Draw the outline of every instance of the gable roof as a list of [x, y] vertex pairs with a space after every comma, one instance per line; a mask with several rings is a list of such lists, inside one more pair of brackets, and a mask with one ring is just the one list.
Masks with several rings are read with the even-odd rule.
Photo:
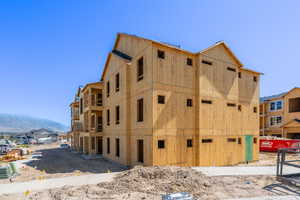
[[[117, 36], [114, 45], [113, 50], [108, 54], [101, 78], [101, 82], [102, 81], [108, 64], [111, 57], [112, 53], [128, 61], [125, 63], [129, 64], [132, 59], [131, 55], [128, 55], [124, 53], [119, 51], [116, 49], [122, 35], [132, 37], [138, 39], [145, 40], [155, 44], [161, 45], [165, 47], [173, 49], [188, 54], [196, 56], [196, 55], [203, 54], [208, 51], [221, 45], [224, 47], [237, 63], [238, 63], [239, 67], [243, 67], [243, 65], [241, 62], [229, 47], [224, 41], [217, 42], [213, 45], [205, 49], [195, 53], [185, 50], [177, 46], [172, 45], [157, 41], [130, 34], [124, 33], [117, 33]], [[263, 74], [249, 69], [243, 68], [244, 70], [255, 73], [259, 74]]]
[[241, 62], [229, 47], [224, 41], [219, 41], [221, 42], [217, 42], [213, 45], [205, 49], [200, 51], [200, 52], [197, 53], [201, 54], [205, 54], [205, 52], [206, 52], [221, 45], [222, 46], [226, 49], [233, 59], [238, 63], [241, 68], [244, 65]]
[[260, 103], [263, 103], [265, 101], [269, 101], [273, 99], [281, 98], [285, 96], [290, 93], [296, 89], [300, 89], [299, 87], [295, 87], [290, 90], [286, 92], [284, 92], [277, 94], [269, 96], [261, 97], [260, 99]]
[[300, 119], [294, 118], [296, 119], [293, 119], [279, 127], [284, 127], [289, 124], [294, 123], [292, 122], [300, 123]]
[[269, 96], [262, 97], [260, 98], [260, 102], [263, 103], [264, 101], [268, 101], [274, 99], [283, 97], [287, 92], [282, 92], [284, 93], [281, 93]]
[[102, 83], [100, 82], [91, 82], [93, 83], [89, 83], [84, 86], [81, 90], [81, 93], [85, 93], [83, 92], [88, 88], [92, 86], [96, 86]]
[[177, 46], [154, 40], [141, 37], [136, 35], [125, 33], [118, 33], [117, 36], [114, 46], [114, 48], [115, 50], [117, 46], [120, 39], [122, 35], [132, 37], [138, 39], [147, 41], [151, 42], [155, 44], [161, 45], [169, 48], [183, 52], [189, 54], [193, 54], [193, 55], [197, 54], [183, 49]]
[[284, 95], [284, 96], [288, 94], [297, 89], [300, 89], [299, 87], [295, 87], [293, 88]]

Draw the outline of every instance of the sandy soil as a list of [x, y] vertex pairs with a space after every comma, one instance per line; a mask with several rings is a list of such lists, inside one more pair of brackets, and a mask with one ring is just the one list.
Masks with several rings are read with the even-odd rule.
[[27, 199], [36, 200], [69, 200], [82, 199], [86, 200], [99, 199], [128, 199], [132, 200], [139, 199], [161, 199], [161, 195], [176, 192], [188, 192], [193, 195], [195, 199], [219, 199], [260, 196], [273, 195], [275, 194], [265, 189], [266, 186], [275, 183], [275, 178], [266, 176], [254, 176], [250, 177], [246, 176], [235, 176], [213, 177], [208, 177], [190, 168], [176, 167], [137, 167], [119, 174], [113, 182], [102, 183], [95, 185], [87, 185], [79, 187], [67, 187], [26, 194], [12, 195], [1, 196], [1, 200], [16, 200], [24, 198], [27, 195]]
[[[246, 164], [239, 164], [239, 166], [269, 166], [276, 165], [277, 159], [277, 153], [271, 152], [260, 152], [259, 157], [259, 161], [253, 162]], [[289, 153], [291, 154], [287, 154], [286, 160], [291, 160], [296, 159], [300, 160], [300, 154], [295, 154]], [[300, 164], [299, 162], [298, 164]]]
[[[39, 179], [55, 178], [69, 176], [89, 174], [96, 173], [101, 173], [109, 171], [113, 172], [120, 171], [126, 169], [120, 165], [108, 161], [104, 159], [88, 160], [83, 159], [79, 154], [73, 153], [68, 150], [58, 148], [60, 144], [47, 144], [49, 145], [31, 146], [30, 148], [34, 153], [34, 159], [23, 165], [19, 172], [21, 174], [13, 179], [14, 182], [21, 182]], [[9, 183], [9, 180], [0, 180], [0, 184]]]

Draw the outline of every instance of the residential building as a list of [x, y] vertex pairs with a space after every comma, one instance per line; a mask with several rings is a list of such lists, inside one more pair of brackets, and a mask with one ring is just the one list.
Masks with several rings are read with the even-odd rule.
[[294, 88], [290, 90], [290, 91], [266, 97], [262, 97], [260, 100], [260, 136], [272, 136], [283, 137], [287, 138], [300, 139], [300, 88]]
[[103, 110], [102, 93], [102, 82], [96, 82], [94, 83], [90, 83], [79, 89], [76, 95], [74, 102], [70, 105], [71, 109], [71, 119], [72, 121], [70, 137], [71, 137], [71, 144], [72, 148], [76, 150], [85, 154], [102, 154], [102, 134], [103, 130], [102, 115]]
[[[260, 73], [243, 67], [243, 65], [230, 49], [225, 42], [219, 42], [208, 48], [199, 52], [193, 53], [172, 45], [131, 35], [120, 33], [117, 37], [113, 49], [108, 55], [99, 85], [102, 89], [103, 105], [99, 107], [98, 115], [103, 118], [103, 130], [96, 135], [101, 139], [102, 155], [106, 158], [127, 165], [135, 165], [139, 164], [148, 165], [211, 166], [231, 165], [258, 159], [259, 113], [259, 91]], [[82, 98], [84, 92], [83, 88], [80, 95], [83, 102], [79, 102], [79, 108], [87, 102], [86, 98]], [[88, 116], [85, 121], [80, 117], [84, 127], [90, 123]], [[86, 153], [96, 153], [89, 150], [83, 147], [82, 151]], [[90, 129], [86, 129], [84, 137], [90, 135]], [[86, 145], [89, 146], [89, 142], [80, 142]]]

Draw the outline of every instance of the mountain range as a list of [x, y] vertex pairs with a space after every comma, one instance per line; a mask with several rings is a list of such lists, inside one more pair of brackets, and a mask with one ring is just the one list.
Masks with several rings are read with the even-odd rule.
[[35, 129], [40, 129], [42, 128], [54, 131], [60, 132], [64, 132], [68, 130], [68, 127], [58, 122], [53, 121], [51, 120], [32, 117], [23, 115], [9, 114], [1, 114], [0, 112], [0, 132], [4, 133], [6, 132], [10, 133], [25, 132]]

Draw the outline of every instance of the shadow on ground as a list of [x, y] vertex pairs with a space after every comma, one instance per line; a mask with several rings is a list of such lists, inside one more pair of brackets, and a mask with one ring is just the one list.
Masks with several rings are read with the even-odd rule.
[[105, 173], [109, 171], [112, 172], [119, 172], [128, 169], [127, 167], [118, 164], [107, 160], [103, 158], [99, 158], [90, 160], [83, 159], [81, 155], [77, 153], [71, 152], [70, 150], [57, 148], [51, 149], [44, 149], [35, 151], [33, 156], [33, 160], [28, 161], [25, 165], [29, 166], [41, 171], [45, 171], [47, 174], [66, 173], [82, 172], [95, 173]]
[[275, 195], [295, 195], [300, 196], [300, 187], [292, 186], [287, 185], [282, 183], [275, 183], [277, 184], [272, 184], [265, 187], [263, 188], [266, 190], [274, 194]]

